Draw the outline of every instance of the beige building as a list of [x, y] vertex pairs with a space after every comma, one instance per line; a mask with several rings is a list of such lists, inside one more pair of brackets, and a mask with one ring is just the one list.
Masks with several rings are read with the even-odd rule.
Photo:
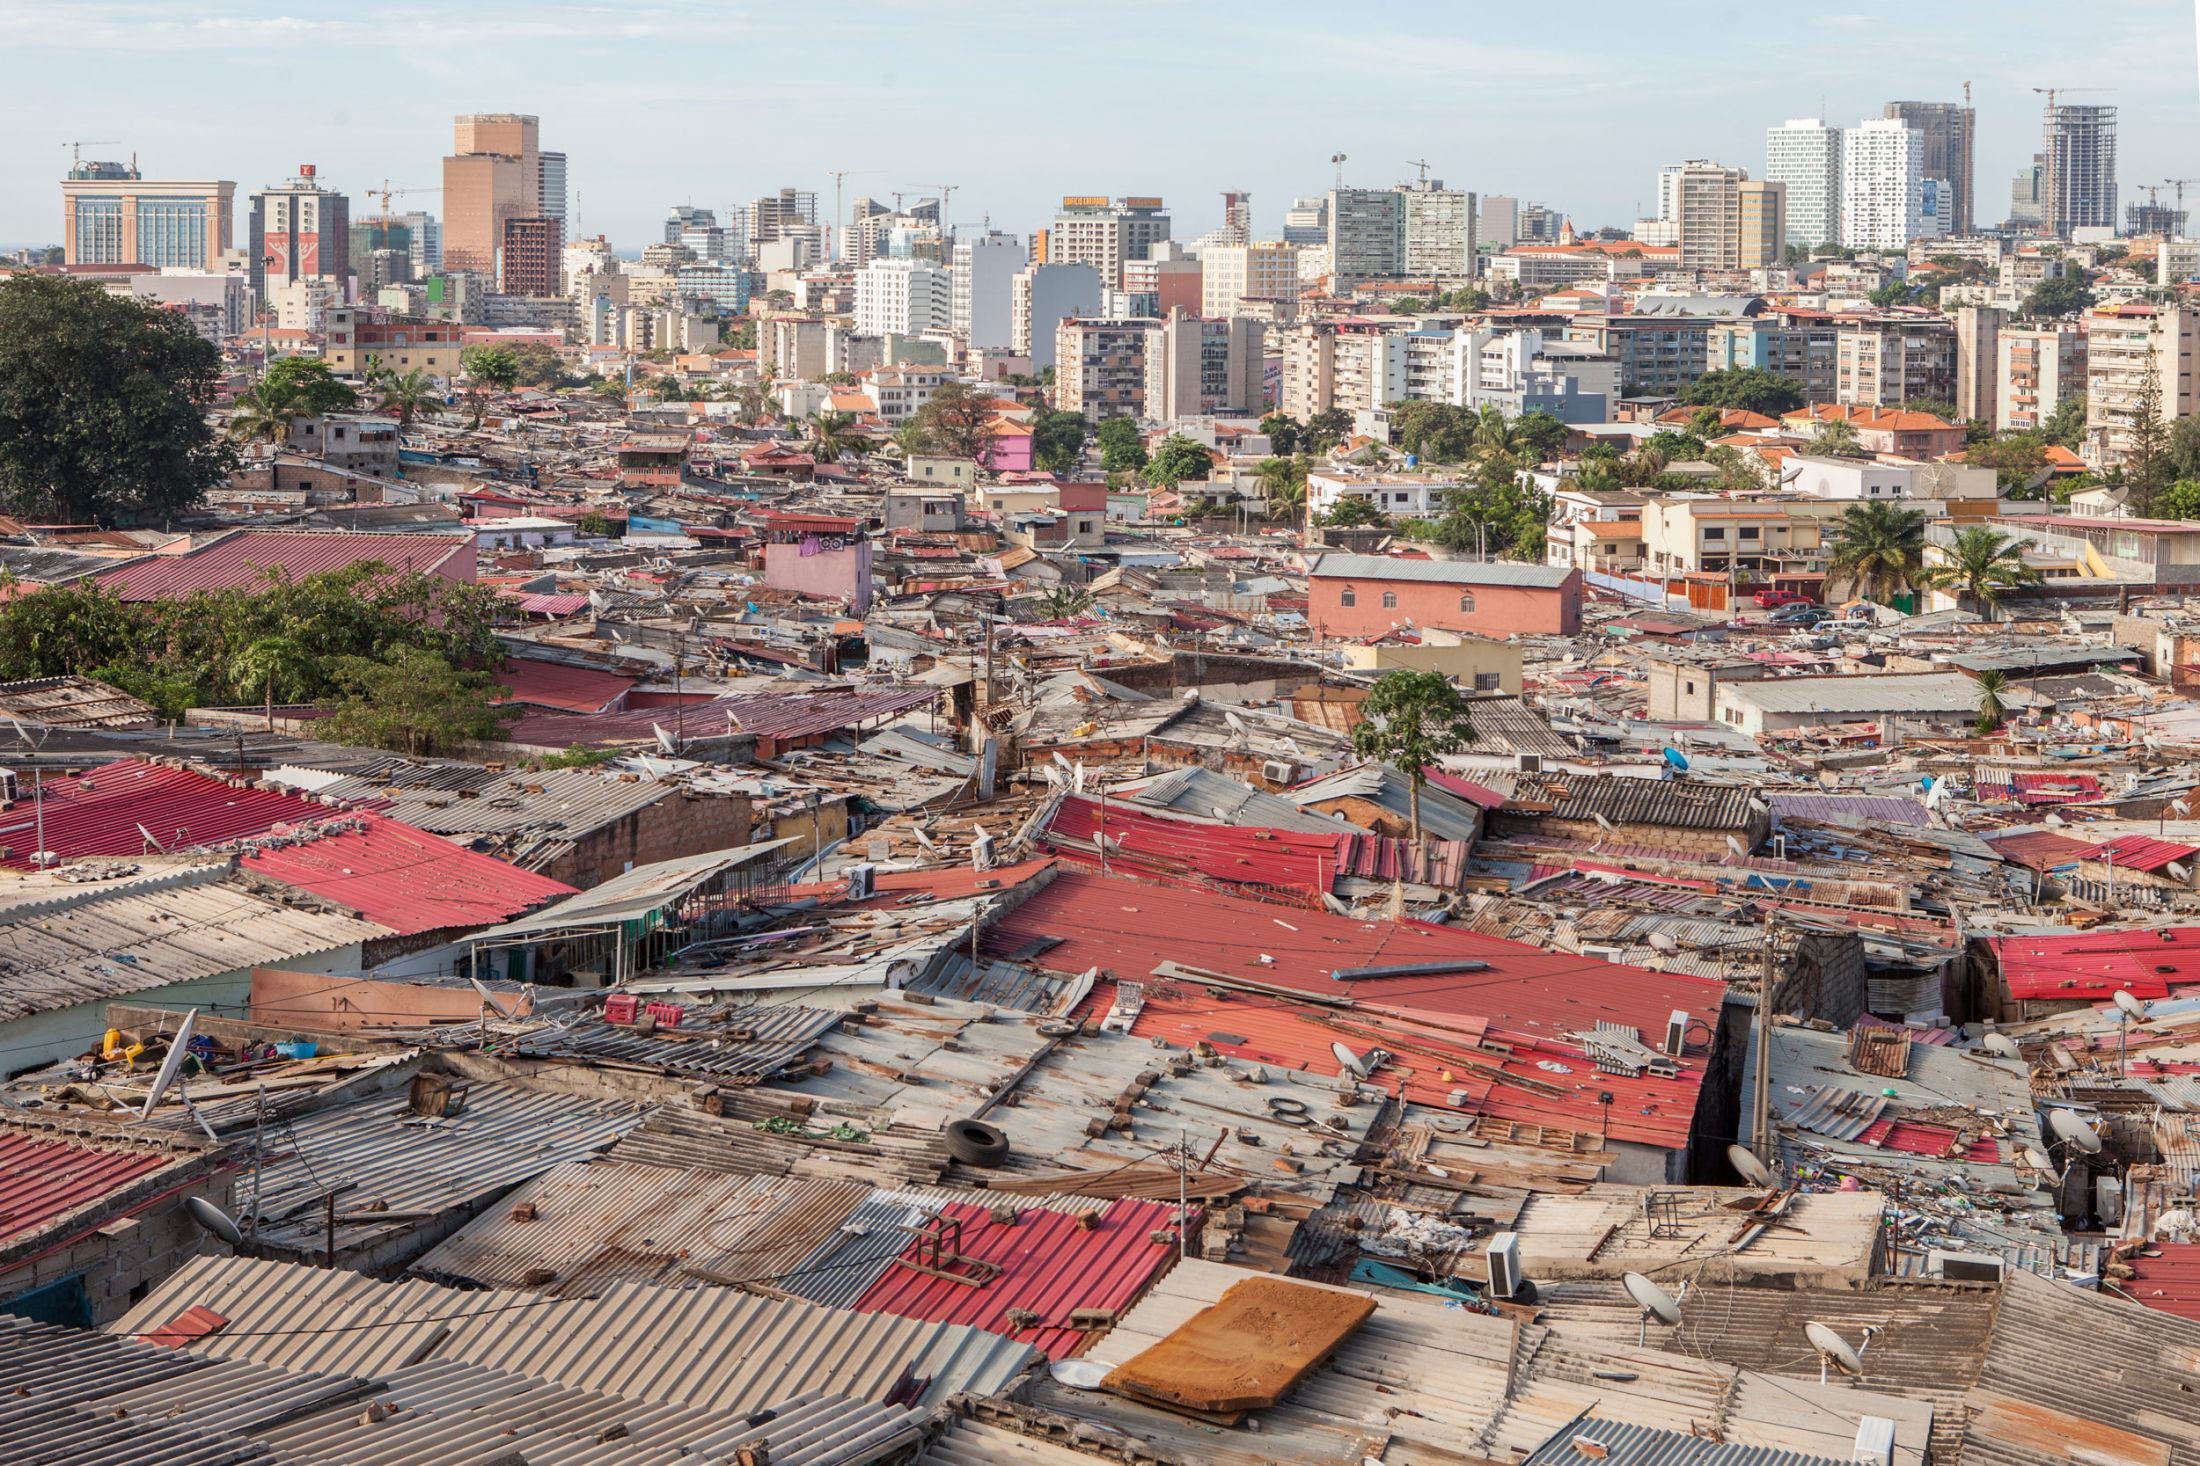
[[1658, 575], [1806, 573], [1823, 568], [1822, 514], [1840, 507], [1832, 500], [1818, 507], [1772, 502], [1754, 504], [1722, 498], [1685, 499], [1653, 498], [1644, 505], [1641, 523], [1643, 567]]
[[1199, 261], [1202, 273], [1201, 314], [1212, 319], [1236, 315], [1243, 300], [1281, 300], [1295, 303], [1299, 294], [1299, 246], [1273, 240], [1239, 245], [1210, 246], [1202, 250]]
[[1522, 683], [1522, 651], [1519, 643], [1424, 627], [1419, 645], [1378, 643], [1339, 646], [1345, 668], [1355, 671], [1381, 673], [1396, 670], [1435, 671], [1451, 677], [1459, 688], [1519, 695]]
[[1414, 323], [1408, 318], [1372, 323], [1305, 322], [1278, 333], [1283, 372], [1281, 410], [1302, 420], [1337, 407], [1349, 412], [1380, 408], [1407, 396], [1410, 357], [1406, 335]]
[[1955, 334], [1951, 323], [1942, 318], [1919, 316], [1841, 325], [1836, 335], [1835, 402], [1848, 406], [1897, 407], [1908, 401], [1925, 400], [1942, 401], [1954, 398], [1957, 375]]
[[1263, 408], [1263, 323], [1244, 317], [1203, 318], [1175, 310], [1165, 322], [1147, 352], [1146, 416], [1162, 421], [1219, 413], [1257, 413]]
[[1998, 338], [1996, 387], [1992, 420], [1997, 431], [2029, 431], [2039, 428], [2064, 402], [2087, 392], [2088, 343], [2085, 334], [2071, 326], [2045, 326], [2005, 328]]
[[1158, 351], [1164, 322], [1149, 318], [1098, 319], [1074, 318], [1060, 321], [1056, 334], [1056, 409], [1083, 414], [1090, 422], [1113, 416], [1148, 417], [1149, 355]]
[[1955, 326], [1957, 387], [1953, 400], [1958, 418], [1996, 421], [1998, 400], [2008, 371], [2001, 363], [1997, 339], [2012, 317], [2009, 311], [1992, 306], [1965, 305], [1952, 312]]
[[1781, 260], [1786, 234], [1786, 184], [1764, 180], [1743, 180], [1737, 191], [1738, 232], [1737, 269], [1753, 269], [1776, 264]]
[[130, 264], [198, 269], [217, 268], [222, 255], [232, 247], [235, 181], [188, 181], [146, 180], [130, 166], [111, 163], [78, 164], [62, 182], [64, 262], [69, 265]]
[[1101, 196], [1063, 197], [1059, 213], [1048, 233], [1044, 264], [1088, 264], [1098, 272], [1104, 289], [1122, 288], [1124, 261], [1148, 258], [1153, 246], [1170, 237], [1171, 220], [1161, 199], [1152, 197], [1127, 197], [1118, 201]]
[[443, 249], [447, 270], [470, 270], [494, 278], [508, 220], [540, 216], [542, 174], [536, 117], [519, 114], [474, 114], [455, 118], [454, 152], [443, 161]]
[[2132, 424], [2150, 375], [2159, 398], [2159, 418], [2165, 423], [2200, 411], [2200, 311], [2140, 303], [2098, 308], [2088, 317], [2086, 457], [2099, 468], [2120, 464], [2129, 453]]

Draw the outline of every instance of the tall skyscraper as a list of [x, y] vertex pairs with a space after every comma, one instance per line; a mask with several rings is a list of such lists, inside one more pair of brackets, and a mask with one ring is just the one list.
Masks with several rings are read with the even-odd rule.
[[2008, 224], [2018, 228], [2039, 228], [2046, 218], [2046, 155], [2035, 154], [2029, 166], [2019, 171], [2012, 179]]
[[1122, 266], [1127, 260], [1148, 258], [1154, 245], [1171, 237], [1171, 220], [1160, 197], [1125, 197], [1117, 201], [1105, 196], [1065, 196], [1048, 235], [1047, 263], [1091, 265], [1100, 275], [1104, 289], [1122, 289]]
[[538, 156], [538, 213], [540, 217], [556, 219], [562, 224], [569, 224], [568, 208], [569, 202], [567, 164], [567, 155], [563, 152], [540, 152]]
[[1840, 243], [1852, 249], [1904, 250], [1911, 240], [1934, 232], [1924, 212], [1925, 192], [1921, 163], [1923, 135], [1898, 119], [1873, 119], [1844, 131], [1841, 144]]
[[1765, 179], [1785, 185], [1786, 243], [1808, 249], [1840, 240], [1843, 132], [1819, 119], [1794, 119], [1768, 131]]
[[1787, 235], [1785, 185], [1773, 180], [1744, 180], [1735, 191], [1738, 219], [1736, 268], [1755, 269], [1778, 263], [1782, 256]]
[[301, 164], [297, 174], [287, 184], [261, 190], [250, 196], [248, 236], [249, 275], [254, 293], [264, 297], [271, 288], [302, 279], [325, 279], [342, 283], [350, 271], [350, 235], [347, 197], [319, 185], [315, 164]]
[[446, 267], [495, 277], [506, 221], [520, 217], [541, 217], [542, 171], [537, 117], [519, 114], [468, 114], [454, 119], [454, 153], [444, 158], [444, 254]]
[[64, 261], [68, 264], [129, 264], [206, 268], [232, 246], [234, 182], [146, 180], [135, 166], [112, 162], [84, 162], [72, 167], [62, 184]]
[[512, 217], [505, 220], [499, 256], [499, 290], [506, 295], [545, 298], [560, 294], [563, 241], [563, 220], [538, 215]]
[[1441, 180], [1423, 179], [1411, 185], [1399, 185], [1402, 202], [1402, 249], [1399, 273], [1412, 278], [1471, 280], [1475, 271], [1477, 207], [1474, 193], [1444, 189]]
[[1399, 273], [1404, 251], [1404, 196], [1395, 190], [1333, 189], [1328, 197], [1328, 240], [1334, 286], [1340, 290], [1360, 280], [1393, 278]]
[[1017, 236], [999, 231], [990, 232], [957, 238], [952, 247], [950, 274], [951, 298], [950, 329], [972, 349], [1007, 349], [1013, 343], [1013, 281], [1028, 264], [1028, 250]]
[[774, 194], [757, 198], [744, 205], [741, 212], [741, 244], [752, 261], [759, 249], [793, 233], [819, 229], [817, 198], [815, 192], [783, 187]]
[[2077, 228], [2115, 228], [2117, 221], [2117, 110], [2114, 106], [2060, 104], [2045, 109], [2043, 231], [2058, 238], [2069, 238]]
[[1252, 211], [1249, 192], [1234, 190], [1223, 193], [1223, 225], [1216, 233], [1215, 242], [1224, 245], [1243, 245], [1251, 242], [1253, 235]]
[[1741, 188], [1748, 176], [1745, 170], [1699, 159], [1661, 169], [1659, 180], [1659, 217], [1672, 243], [1680, 249], [1682, 266], [1698, 270], [1732, 270], [1740, 267]]
[[952, 321], [952, 284], [949, 269], [915, 259], [875, 259], [855, 274], [854, 326], [858, 334], [869, 336], [908, 335], [948, 331]]
[[1923, 146], [1920, 166], [1923, 177], [1944, 181], [1947, 191], [1943, 213], [1949, 234], [1968, 235], [1974, 232], [1974, 163], [1975, 109], [1960, 104], [1901, 101], [1885, 103], [1883, 117], [1904, 122], [1922, 134]]
[[714, 210], [688, 205], [675, 205], [669, 210], [662, 229], [662, 243], [682, 243], [681, 234], [692, 228], [712, 228], [718, 226]]

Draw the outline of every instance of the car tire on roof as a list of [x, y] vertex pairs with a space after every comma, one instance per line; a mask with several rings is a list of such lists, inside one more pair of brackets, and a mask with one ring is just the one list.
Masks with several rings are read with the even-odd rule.
[[985, 1122], [959, 1118], [949, 1123], [945, 1130], [945, 1144], [950, 1155], [956, 1160], [973, 1166], [994, 1167], [1004, 1163], [1010, 1152], [1009, 1140], [1001, 1130]]

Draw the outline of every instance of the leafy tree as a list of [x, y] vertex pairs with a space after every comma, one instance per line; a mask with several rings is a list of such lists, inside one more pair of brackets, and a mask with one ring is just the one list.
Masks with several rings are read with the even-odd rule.
[[401, 426], [407, 426], [423, 412], [441, 405], [442, 397], [429, 377], [417, 369], [399, 375], [387, 376], [378, 385], [378, 410], [396, 416]]
[[2132, 505], [2141, 516], [2152, 513], [2153, 498], [2169, 484], [2174, 466], [2170, 456], [2170, 435], [2162, 415], [2162, 398], [2158, 371], [2149, 368], [2134, 403], [2123, 467]]
[[856, 373], [845, 371], [826, 372], [819, 380], [824, 385], [843, 387], [856, 387], [860, 380]]
[[1918, 583], [1931, 588], [1956, 590], [1960, 599], [1969, 599], [1990, 620], [2008, 590], [2039, 583], [2041, 575], [2024, 561], [2023, 552], [2032, 542], [2018, 541], [1983, 525], [1960, 530], [1948, 552], [1948, 562], [1927, 568], [1916, 577]]
[[1474, 450], [1484, 460], [1501, 457], [1509, 459], [1517, 455], [1522, 445], [1513, 422], [1495, 404], [1485, 404], [1476, 415], [1474, 427]]
[[301, 645], [294, 638], [270, 634], [253, 641], [237, 653], [230, 666], [230, 677], [241, 687], [257, 686], [262, 690], [267, 730], [273, 732], [272, 708], [278, 683], [287, 691], [306, 687], [317, 670]]
[[609, 537], [613, 531], [613, 523], [608, 516], [599, 511], [590, 510], [577, 518], [575, 527], [578, 532], [584, 535], [599, 537]]
[[809, 421], [809, 431], [813, 453], [820, 463], [834, 463], [856, 451], [859, 439], [854, 431], [855, 419], [851, 414], [827, 410], [815, 414]]
[[511, 357], [514, 365], [513, 385], [543, 388], [555, 387], [566, 381], [565, 363], [561, 353], [544, 342], [526, 342], [503, 348]]
[[1901, 409], [1905, 411], [1923, 413], [1940, 418], [1951, 423], [1960, 421], [1955, 404], [1949, 399], [1909, 399], [1902, 402]]
[[1992, 468], [1997, 472], [1997, 487], [2003, 494], [2011, 494], [2027, 488], [2047, 465], [2046, 444], [2037, 434], [2012, 433], [2002, 437], [1967, 447], [1964, 460], [1970, 466]]
[[1348, 496], [1339, 499], [1332, 507], [1318, 516], [1318, 522], [1326, 527], [1345, 528], [1385, 525], [1387, 517], [1366, 498]]
[[1485, 464], [1474, 482], [1449, 493], [1444, 514], [1438, 519], [1431, 537], [1446, 547], [1462, 553], [1482, 553], [1539, 563], [1546, 555], [1549, 499], [1521, 477], [1509, 460], [1494, 459]]
[[942, 382], [915, 416], [934, 452], [984, 462], [990, 452], [991, 425], [999, 414], [992, 393], [964, 382]]
[[1711, 444], [1705, 449], [1704, 460], [1718, 471], [1713, 485], [1724, 492], [1737, 492], [1764, 488], [1765, 480], [1757, 459], [1730, 444]]
[[1876, 600], [1884, 602], [1912, 581], [1922, 561], [1925, 521], [1922, 513], [1882, 502], [1849, 505], [1835, 523], [1830, 543], [1832, 565]]
[[2068, 316], [2090, 307], [2094, 302], [2094, 296], [2080, 276], [2072, 272], [2045, 279], [2030, 292], [2024, 303], [2025, 315], [2037, 318]]
[[1431, 463], [1453, 463], [1465, 459], [1474, 451], [1477, 420], [1474, 414], [1461, 406], [1429, 401], [1405, 401], [1392, 404], [1391, 430], [1394, 443], [1409, 454]]
[[1390, 307], [1390, 313], [1397, 315], [1419, 315], [1428, 309], [1428, 302], [1415, 298], [1408, 297], [1395, 300]]
[[768, 421], [775, 415], [772, 410], [773, 401], [771, 381], [760, 376], [741, 381], [733, 388], [733, 399], [738, 405], [738, 420], [747, 425], [757, 425]]
[[1081, 457], [1088, 434], [1088, 424], [1082, 414], [1065, 411], [1040, 411], [1033, 417], [1033, 465], [1042, 471], [1052, 473], [1067, 473], [1075, 468]]
[[1269, 457], [1260, 464], [1258, 472], [1270, 518], [1296, 518], [1305, 504], [1307, 465], [1304, 459], [1293, 457]]
[[357, 657], [340, 659], [329, 669], [343, 696], [328, 716], [316, 722], [315, 733], [336, 742], [371, 746], [419, 758], [457, 752], [469, 743], [497, 741], [519, 709], [497, 706], [494, 699], [509, 692], [485, 673], [462, 670], [433, 651], [404, 647], [385, 661]]
[[1056, 587], [1040, 598], [1039, 607], [1046, 619], [1053, 620], [1071, 619], [1089, 613], [1096, 604], [1096, 596], [1086, 587], [1065, 585]]
[[1320, 454], [1348, 438], [1352, 431], [1352, 414], [1342, 409], [1333, 408], [1317, 414], [1307, 420], [1300, 440], [1303, 451]]
[[1468, 285], [1439, 296], [1433, 303], [1436, 308], [1464, 313], [1476, 313], [1489, 309], [1492, 303], [1492, 297], [1488, 291]]
[[689, 388], [675, 373], [668, 372], [659, 378], [654, 385], [654, 395], [660, 401], [685, 401], [690, 400]]
[[1134, 420], [1127, 417], [1117, 416], [1103, 419], [1095, 430], [1094, 436], [1101, 449], [1103, 469], [1109, 473], [1134, 472], [1145, 467], [1148, 457], [1143, 438]]
[[1380, 676], [1358, 708], [1362, 719], [1352, 732], [1354, 749], [1361, 757], [1388, 762], [1407, 775], [1412, 838], [1420, 839], [1419, 799], [1428, 766], [1441, 757], [1464, 752], [1477, 739], [1466, 702], [1447, 676], [1439, 672], [1398, 670]]
[[2200, 520], [2200, 479], [2179, 479], [2157, 496], [2153, 511], [2156, 517], [2191, 520]]
[[1659, 431], [1646, 440], [1644, 447], [1662, 454], [1666, 462], [1701, 460], [1708, 448], [1702, 438], [1690, 432], [1680, 432], [1668, 429]]
[[1545, 463], [1558, 459], [1572, 434], [1572, 427], [1552, 413], [1539, 409], [1524, 414], [1514, 421], [1513, 429], [1524, 457], [1530, 462]]
[[88, 675], [94, 667], [141, 663], [152, 634], [148, 619], [136, 605], [123, 603], [115, 592], [94, 579], [68, 585], [43, 588], [0, 602], [0, 679], [36, 678], [69, 675]]
[[2007, 714], [2001, 697], [2007, 686], [2006, 674], [1999, 670], [1989, 669], [1977, 674], [1978, 710], [1975, 732], [1982, 737], [1989, 736], [1999, 729]]
[[353, 388], [336, 378], [331, 368], [323, 361], [302, 357], [287, 357], [269, 365], [257, 390], [264, 401], [285, 404], [295, 415], [314, 416], [351, 411], [358, 407], [358, 394]]
[[1861, 445], [1856, 428], [1848, 420], [1836, 418], [1821, 421], [1806, 445], [1806, 452], [1817, 456], [1841, 458], [1864, 459], [1873, 455]]
[[1698, 409], [1690, 416], [1687, 427], [1688, 433], [1707, 441], [1725, 434], [1725, 424], [1720, 409], [1706, 406]]
[[2041, 429], [2041, 434], [2047, 443], [2075, 450], [2084, 439], [2088, 414], [2087, 397], [2081, 393], [2058, 404]]
[[518, 380], [519, 364], [509, 350], [501, 347], [473, 346], [464, 349], [461, 354], [461, 368], [468, 381], [467, 397], [472, 411], [473, 426], [478, 429], [485, 409], [486, 393], [490, 390], [509, 391]]
[[1867, 298], [1875, 308], [1887, 309], [1910, 304], [1914, 295], [1913, 289], [1907, 282], [1893, 281], [1870, 292]]
[[1140, 474], [1147, 483], [1155, 487], [1172, 487], [1185, 480], [1206, 480], [1212, 472], [1213, 459], [1209, 450], [1195, 441], [1180, 435], [1172, 435], [1156, 449]]
[[754, 319], [743, 318], [737, 322], [733, 329], [724, 339], [724, 344], [736, 350], [753, 350], [757, 348], [757, 323]]
[[1802, 386], [1793, 381], [1760, 368], [1723, 368], [1708, 372], [1683, 388], [1677, 399], [1682, 406], [1703, 406], [1747, 411], [1777, 418], [1804, 405]]
[[591, 384], [589, 390], [593, 395], [607, 400], [624, 402], [628, 394], [622, 378], [604, 377]]
[[1259, 424], [1260, 432], [1269, 438], [1273, 452], [1280, 455], [1290, 455], [1298, 449], [1303, 430], [1297, 420], [1280, 411], [1262, 418]]
[[304, 415], [295, 404], [278, 396], [271, 398], [256, 388], [239, 394], [232, 404], [232, 411], [224, 430], [226, 437], [235, 442], [265, 444], [272, 451], [278, 449], [286, 442], [295, 420]]
[[533, 768], [544, 770], [599, 767], [615, 762], [621, 755], [619, 750], [611, 748], [591, 748], [578, 744], [570, 745], [562, 752], [540, 756], [532, 761]]
[[159, 519], [195, 504], [237, 466], [236, 454], [205, 418], [221, 373], [220, 355], [180, 315], [112, 295], [95, 282], [58, 276], [18, 275], [0, 281], [0, 511], [49, 522], [100, 523]]

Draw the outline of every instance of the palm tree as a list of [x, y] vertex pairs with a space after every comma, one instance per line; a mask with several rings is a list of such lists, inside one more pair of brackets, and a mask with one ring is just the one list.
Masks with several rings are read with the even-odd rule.
[[1976, 731], [1980, 736], [1990, 735], [1998, 729], [2007, 713], [2000, 696], [2006, 688], [2006, 676], [2002, 671], [1989, 669], [1978, 674], [1976, 678], [1979, 698]]
[[1914, 579], [1922, 560], [1925, 520], [1922, 512], [1902, 509], [1888, 503], [1867, 503], [1848, 506], [1835, 525], [1831, 543], [1831, 564], [1847, 575], [1852, 584], [1865, 588], [1875, 600], [1886, 601]]
[[1486, 404], [1480, 410], [1473, 432], [1473, 443], [1477, 452], [1484, 457], [1515, 456], [1522, 446], [1517, 429], [1496, 404]]
[[809, 425], [814, 454], [821, 461], [833, 464], [857, 449], [858, 439], [852, 430], [855, 420], [851, 414], [827, 410], [815, 414], [810, 420]]
[[402, 428], [408, 426], [415, 417], [441, 404], [442, 397], [429, 377], [422, 371], [415, 369], [399, 375], [385, 374], [380, 383], [378, 406], [381, 412], [395, 414]]
[[1948, 561], [1928, 568], [1918, 578], [1920, 583], [1931, 588], [1956, 590], [1959, 599], [1969, 598], [1990, 621], [2008, 590], [2039, 583], [2041, 574], [2024, 562], [2023, 554], [2032, 541], [2018, 541], [1982, 525], [1960, 531], [1947, 551]]
[[269, 635], [257, 639], [240, 650], [232, 659], [229, 671], [232, 680], [243, 688], [257, 683], [262, 687], [267, 730], [273, 732], [272, 709], [276, 684], [280, 681], [288, 690], [304, 686], [315, 669], [314, 661], [297, 641], [282, 635]]
[[1065, 585], [1048, 592], [1040, 601], [1040, 609], [1046, 618], [1052, 620], [1068, 619], [1082, 615], [1091, 610], [1097, 601], [1094, 594], [1087, 588]]
[[1305, 500], [1306, 482], [1304, 465], [1292, 458], [1272, 457], [1262, 462], [1258, 470], [1258, 480], [1262, 486], [1270, 518], [1296, 517]]
[[1609, 465], [1600, 462], [1584, 464], [1578, 471], [1573, 480], [1573, 487], [1585, 492], [1608, 493], [1620, 491], [1625, 487], [1620, 478]]
[[296, 403], [278, 394], [270, 394], [260, 387], [240, 394], [235, 400], [226, 435], [234, 441], [266, 443], [271, 453], [287, 439], [292, 425], [303, 412]]
[[1668, 468], [1669, 460], [1663, 450], [1645, 445], [1620, 459], [1619, 473], [1623, 483], [1632, 487], [1649, 486]]

